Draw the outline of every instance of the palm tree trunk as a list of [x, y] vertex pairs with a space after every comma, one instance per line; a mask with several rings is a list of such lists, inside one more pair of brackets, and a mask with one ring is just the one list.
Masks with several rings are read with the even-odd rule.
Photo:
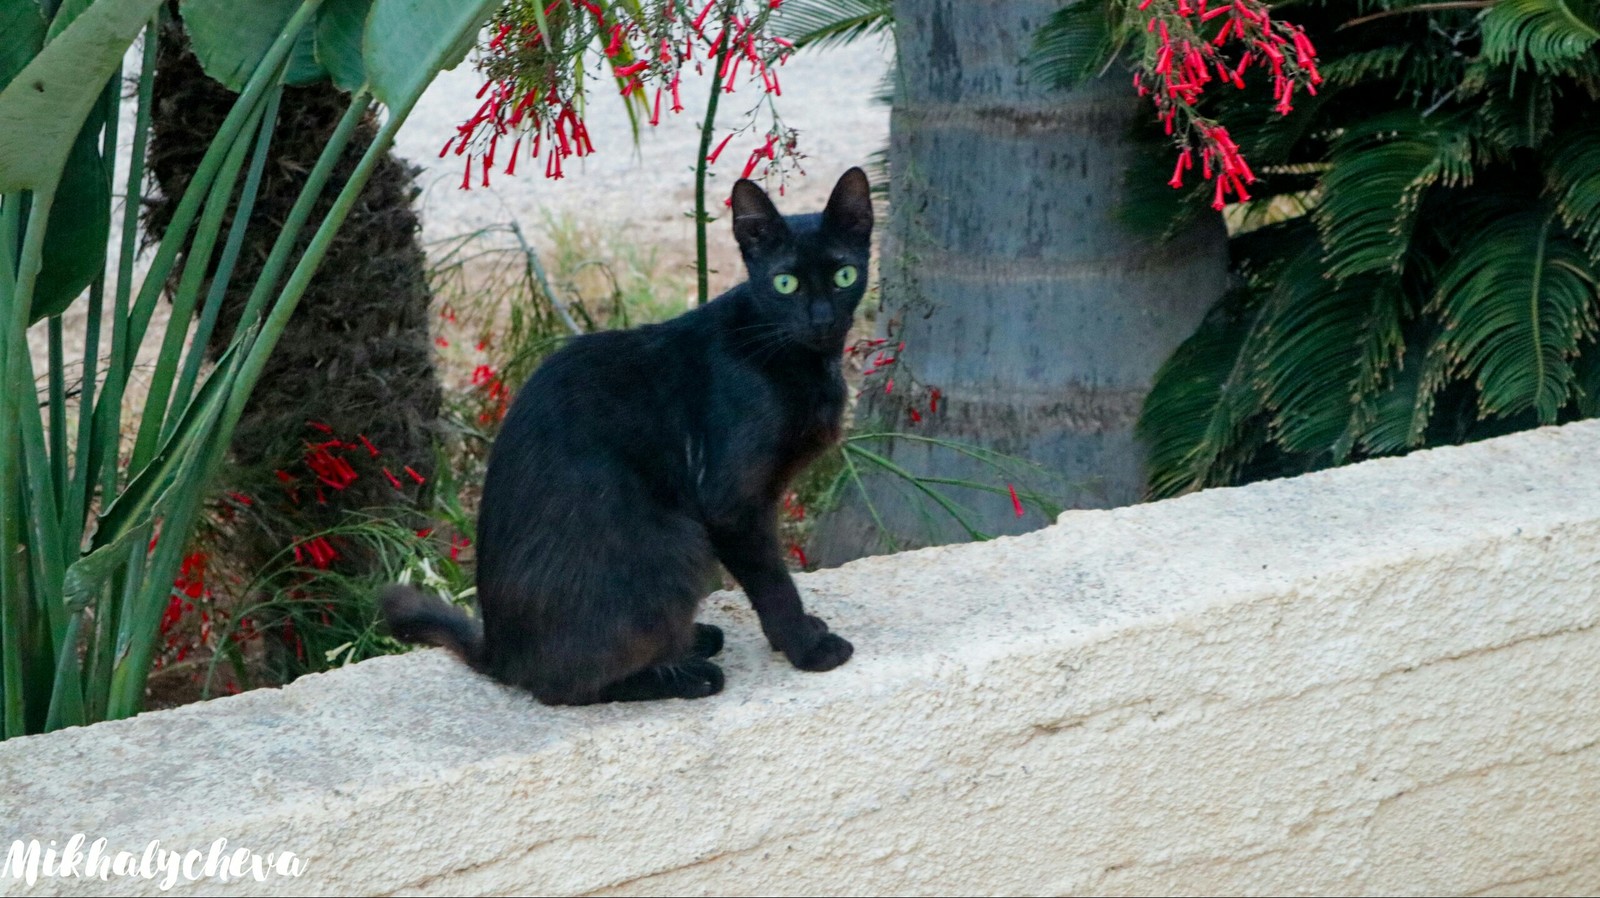
[[[1193, 330], [1226, 286], [1226, 239], [1219, 217], [1158, 246], [1137, 238], [1117, 217], [1125, 170], [1136, 148], [1135, 117], [1148, 114], [1120, 72], [1063, 94], [1029, 83], [1023, 61], [1035, 32], [1061, 0], [902, 0], [895, 5], [899, 74], [891, 122], [889, 218], [881, 247], [883, 310], [879, 320], [891, 347], [903, 341], [891, 394], [882, 385], [865, 391], [856, 431], [889, 430], [966, 442], [1038, 462], [1051, 476], [1008, 474], [934, 444], [888, 439], [873, 447], [904, 469], [923, 476], [976, 481], [1002, 489], [1001, 495], [946, 485], [940, 488], [972, 509], [975, 527], [988, 534], [1017, 533], [1050, 523], [1036, 504], [1019, 518], [1005, 486], [1057, 496], [1065, 508], [1113, 507], [1138, 501], [1144, 484], [1144, 452], [1133, 434], [1138, 412], [1158, 367]], [[971, 534], [897, 477], [876, 473], [863, 478], [882, 529], [853, 487], [840, 507], [820, 521], [814, 555], [823, 565], [899, 547], [960, 541]]]
[[[251, 576], [282, 560], [297, 540], [342, 522], [351, 510], [428, 507], [442, 393], [433, 362], [426, 261], [413, 202], [415, 168], [388, 154], [380, 162], [289, 323], [236, 429], [225, 489], [254, 497], [250, 515], [241, 516], [227, 548], [231, 564]], [[207, 347], [213, 357], [227, 346], [278, 231], [350, 100], [333, 85], [325, 83], [285, 89], [262, 183], [241, 254]], [[146, 202], [145, 227], [153, 238], [162, 234], [205, 150], [233, 103], [236, 95], [204, 74], [176, 20], [161, 29], [149, 162], [159, 194]], [[368, 115], [341, 158], [311, 220], [319, 220], [376, 135], [376, 119]], [[340, 489], [328, 485], [307, 471], [307, 456], [329, 441], [359, 476]], [[331, 563], [341, 573], [364, 574], [374, 561], [350, 550]]]

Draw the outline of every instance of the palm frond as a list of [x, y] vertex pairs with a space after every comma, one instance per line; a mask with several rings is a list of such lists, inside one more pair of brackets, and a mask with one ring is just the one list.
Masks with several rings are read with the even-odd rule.
[[1600, 265], [1600, 124], [1572, 131], [1552, 149], [1547, 159], [1545, 173], [1548, 191], [1554, 198], [1557, 212], [1566, 228], [1583, 242], [1592, 262]]
[[893, 24], [892, 0], [791, 0], [779, 9], [779, 21], [783, 31], [799, 48], [839, 46], [889, 30]]
[[1584, 341], [1574, 362], [1575, 379], [1578, 412], [1585, 417], [1600, 417], [1600, 342], [1591, 338]]
[[1406, 304], [1397, 277], [1366, 275], [1340, 280], [1325, 276], [1319, 250], [1313, 245], [1285, 269], [1268, 300], [1270, 311], [1263, 328], [1261, 355], [1261, 387], [1266, 405], [1271, 408], [1274, 439], [1287, 451], [1311, 455], [1319, 461], [1344, 462], [1374, 414], [1372, 406], [1404, 348], [1402, 326]]
[[1245, 424], [1262, 409], [1261, 399], [1254, 377], [1253, 325], [1261, 318], [1261, 304], [1250, 290], [1240, 289], [1223, 296], [1194, 333], [1158, 371], [1144, 405], [1136, 430], [1148, 449], [1148, 493], [1151, 498], [1164, 498], [1232, 480], [1257, 447], [1244, 438]]
[[1331, 155], [1332, 164], [1322, 181], [1321, 200], [1314, 214], [1327, 250], [1326, 265], [1329, 275], [1340, 278], [1369, 273], [1398, 272], [1405, 257], [1424, 191], [1436, 183], [1453, 184], [1470, 182], [1472, 174], [1469, 130], [1460, 122], [1431, 122], [1408, 110], [1397, 115], [1375, 118], [1348, 132], [1334, 143]]
[[1349, 53], [1335, 58], [1323, 65], [1321, 72], [1329, 88], [1352, 86], [1392, 77], [1398, 74], [1412, 48], [1401, 44], [1384, 44], [1371, 49]]
[[1107, 0], [1076, 0], [1053, 14], [1035, 34], [1033, 46], [1026, 61], [1031, 79], [1058, 89], [1069, 89], [1100, 73], [1118, 52], [1122, 7]]
[[1497, 64], [1511, 63], [1517, 68], [1529, 67], [1541, 74], [1556, 73], [1568, 63], [1586, 54], [1600, 37], [1593, 4], [1588, 0], [1498, 0], [1482, 16], [1483, 52], [1488, 61]]
[[1370, 415], [1358, 438], [1361, 448], [1369, 455], [1395, 454], [1416, 448], [1422, 441], [1420, 428], [1414, 426], [1423, 382], [1421, 361], [1424, 351], [1422, 346], [1408, 344], [1397, 358], [1388, 384], [1370, 402]]
[[1581, 340], [1595, 331], [1596, 273], [1587, 256], [1559, 225], [1553, 212], [1538, 208], [1511, 215], [1490, 226], [1464, 245], [1442, 272], [1432, 308], [1444, 325], [1432, 352], [1453, 375], [1473, 378], [1480, 393], [1479, 418], [1492, 414], [1506, 416], [1533, 409], [1541, 423], [1552, 423], [1574, 394], [1575, 374], [1572, 364]]

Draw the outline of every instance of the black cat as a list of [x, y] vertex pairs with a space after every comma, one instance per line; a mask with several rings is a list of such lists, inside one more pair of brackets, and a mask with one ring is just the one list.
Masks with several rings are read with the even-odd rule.
[[733, 227], [750, 279], [707, 304], [666, 323], [579, 337], [547, 360], [519, 392], [491, 453], [477, 531], [477, 591], [481, 623], [438, 599], [407, 587], [391, 587], [383, 597], [384, 616], [398, 639], [447, 646], [480, 672], [528, 690], [546, 705], [710, 696], [723, 688], [722, 669], [707, 659], [723, 645], [720, 629], [693, 621], [721, 562], [747, 592], [771, 646], [801, 670], [827, 671], [848, 661], [853, 646], [804, 610], [777, 535], [777, 506], [791, 479], [839, 436], [846, 391], [840, 368], [844, 342], [865, 285], [873, 218], [867, 178], [853, 168], [839, 180], [823, 213], [783, 218], [757, 184], [741, 179], [732, 191]]

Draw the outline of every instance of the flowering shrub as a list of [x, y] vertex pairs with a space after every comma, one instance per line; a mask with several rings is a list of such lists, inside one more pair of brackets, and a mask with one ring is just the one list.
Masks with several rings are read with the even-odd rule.
[[1247, 185], [1258, 180], [1226, 123], [1207, 113], [1207, 90], [1218, 84], [1244, 91], [1253, 70], [1271, 76], [1273, 109], [1280, 116], [1290, 114], [1297, 89], [1314, 97], [1323, 79], [1313, 44], [1299, 26], [1272, 18], [1269, 4], [1259, 0], [1080, 0], [1057, 12], [1037, 34], [1032, 63], [1035, 75], [1060, 87], [1070, 87], [1100, 72], [1129, 46], [1133, 87], [1140, 96], [1150, 98], [1165, 134], [1176, 145], [1177, 159], [1168, 185], [1180, 189], [1191, 171], [1213, 184], [1211, 206], [1220, 211], [1230, 201], [1249, 200]]
[[[618, 90], [637, 116], [656, 126], [664, 114], [684, 112], [683, 79], [685, 69], [714, 72], [714, 91], [734, 95], [741, 83], [754, 90], [756, 101], [749, 114], [705, 156], [713, 164], [736, 135], [755, 131], [758, 142], [748, 153], [741, 177], [762, 176], [797, 161], [795, 133], [783, 125], [771, 100], [782, 93], [779, 71], [794, 44], [771, 33], [768, 22], [783, 0], [665, 0], [644, 4], [601, 4], [587, 0], [512, 0], [495, 15], [477, 64], [486, 79], [477, 97], [483, 102], [440, 150], [441, 157], [452, 152], [464, 158], [463, 190], [477, 183], [488, 187], [495, 166], [512, 176], [523, 156], [542, 161], [546, 178], [562, 179], [565, 159], [592, 154], [596, 146], [583, 118], [586, 64], [591, 51], [606, 62]], [[715, 113], [715, 93], [707, 119]]]
[[[1180, 150], [1169, 186], [1182, 188], [1185, 174], [1195, 168], [1195, 149], [1199, 150], [1200, 177], [1215, 184], [1212, 208], [1223, 210], [1230, 191], [1239, 202], [1251, 199], [1245, 185], [1257, 180], [1225, 125], [1202, 115], [1197, 106], [1208, 84], [1214, 81], [1244, 90], [1246, 71], [1253, 67], [1271, 72], [1276, 113], [1283, 116], [1292, 111], [1292, 100], [1297, 84], [1312, 96], [1323, 79], [1316, 68], [1316, 51], [1300, 27], [1271, 19], [1269, 7], [1260, 0], [1225, 0], [1208, 8], [1208, 0], [1142, 0], [1137, 11], [1146, 15], [1144, 56], [1132, 82], [1140, 96], [1150, 96], [1166, 134], [1172, 137]], [[1244, 47], [1236, 56], [1224, 52], [1229, 47]]]

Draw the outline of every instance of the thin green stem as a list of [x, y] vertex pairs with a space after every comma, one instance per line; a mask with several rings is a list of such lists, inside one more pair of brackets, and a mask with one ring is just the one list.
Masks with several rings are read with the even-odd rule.
[[[282, 91], [281, 86], [269, 96], [268, 105], [258, 132], [250, 168], [231, 223], [227, 241], [215, 271], [211, 275], [211, 287], [197, 325], [178, 385], [174, 393], [173, 408], [178, 409], [185, 407], [191, 397], [213, 331], [248, 229], [273, 136]], [[170, 415], [161, 436], [168, 437], [180, 418]]]
[[96, 444], [88, 449], [91, 454], [91, 480], [98, 471], [103, 502], [108, 502], [116, 490], [120, 449], [121, 404], [127, 376], [136, 348], [130, 338], [130, 300], [137, 249], [139, 199], [142, 191], [153, 103], [153, 81], [157, 55], [159, 13], [145, 30], [135, 123], [128, 174], [123, 199], [124, 207], [117, 282], [113, 300], [113, 321], [110, 358], [101, 399], [91, 413], [87, 404], [79, 413], [92, 415], [91, 427], [96, 434]]
[[336, 127], [291, 209], [250, 294], [232, 339], [237, 342], [245, 331], [256, 323], [265, 309], [292, 254], [297, 237], [307, 222], [321, 193], [371, 102], [370, 96], [363, 91], [353, 96], [350, 106]]
[[153, 369], [130, 465], [130, 471], [140, 471], [147, 464], [182, 409], [168, 410], [174, 379], [180, 368], [179, 360], [187, 333], [187, 323], [193, 316], [201, 288], [226, 216], [234, 188], [252, 144], [241, 136], [253, 130], [269, 102], [256, 108], [241, 135], [232, 141], [221, 169], [211, 184], [204, 211], [185, 257], [182, 278], [172, 298], [171, 316]]
[[[12, 423], [14, 403], [5, 383], [13, 342], [10, 330], [13, 324], [0, 317], [0, 706], [0, 739], [21, 735], [25, 732], [22, 637], [26, 619], [27, 587], [24, 564], [15, 549], [21, 542], [21, 523], [24, 515], [20, 471], [20, 435]], [[19, 304], [16, 257], [25, 193], [7, 194], [0, 205], [0, 298], [6, 302], [0, 308], [14, 307]]]
[[722, 86], [722, 73], [726, 60], [730, 41], [724, 40], [718, 51], [712, 71], [712, 83], [705, 116], [701, 128], [701, 137], [696, 165], [695, 208], [697, 262], [697, 305], [703, 305], [709, 301], [709, 267], [707, 233], [707, 226], [712, 219], [707, 210], [706, 189], [711, 141], [714, 135], [716, 115]]
[[42, 264], [44, 239], [56, 184], [34, 192], [19, 257], [13, 262], [10, 253], [21, 218], [21, 203], [14, 194], [6, 204], [4, 225], [0, 225], [0, 240], [6, 247], [0, 254], [0, 264], [16, 273], [15, 281], [9, 284], [10, 318], [0, 336], [6, 345], [0, 393], [7, 398], [0, 406], [0, 428], [12, 435], [13, 443], [0, 453], [0, 504], [5, 520], [0, 529], [0, 552], [10, 558], [6, 594], [0, 598], [0, 638], [4, 639], [6, 703], [5, 735], [21, 735], [26, 728], [22, 677], [23, 659], [22, 639], [29, 615], [25, 606], [29, 596], [38, 593], [39, 584], [22, 585], [27, 570], [12, 554], [23, 541], [29, 514], [28, 499], [41, 500], [38, 487], [41, 476], [47, 493], [51, 492], [47, 465], [30, 469], [35, 489], [24, 488], [18, 443], [24, 452], [29, 448], [29, 419], [35, 428], [40, 426], [35, 387], [29, 374], [31, 363], [26, 337], [34, 289]]
[[[77, 432], [73, 453], [74, 472], [69, 481], [69, 492], [62, 509], [62, 527], [67, 536], [63, 542], [75, 553], [80, 545], [96, 476], [93, 463], [93, 410], [99, 367], [101, 322], [106, 284], [106, 274], [103, 266], [90, 284], [77, 419]], [[117, 152], [118, 110], [122, 72], [120, 67], [102, 94], [103, 118], [106, 123], [102, 141], [102, 157], [105, 173], [107, 202], [109, 207], [115, 178], [114, 163]]]
[[62, 320], [60, 314], [50, 316], [47, 323], [48, 357], [48, 411], [50, 423], [49, 438], [50, 472], [57, 508], [65, 501], [67, 484], [67, 437], [65, 369]]

